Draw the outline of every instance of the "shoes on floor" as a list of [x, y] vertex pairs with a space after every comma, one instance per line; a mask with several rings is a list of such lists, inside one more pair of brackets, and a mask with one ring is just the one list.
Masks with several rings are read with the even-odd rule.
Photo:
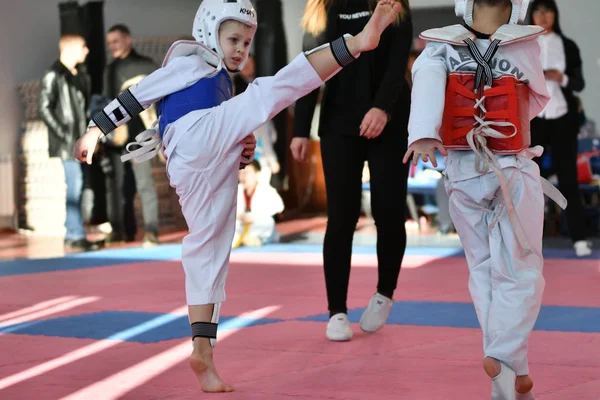
[[65, 240], [65, 248], [71, 252], [81, 252], [94, 251], [100, 248], [99, 244], [91, 242], [86, 239], [81, 239], [77, 240]]
[[592, 251], [591, 242], [585, 240], [581, 240], [574, 243], [574, 249], [577, 257], [587, 257], [591, 255]]
[[148, 232], [144, 234], [143, 245], [143, 247], [153, 247], [159, 244], [158, 237], [155, 233]]
[[387, 321], [393, 305], [393, 300], [378, 293], [372, 296], [367, 307], [363, 313], [360, 320], [360, 327], [364, 332], [371, 333], [378, 331], [384, 326]]
[[328, 323], [326, 332], [326, 336], [329, 340], [334, 341], [348, 341], [352, 339], [353, 333], [347, 314], [342, 313], [338, 313], [331, 317]]

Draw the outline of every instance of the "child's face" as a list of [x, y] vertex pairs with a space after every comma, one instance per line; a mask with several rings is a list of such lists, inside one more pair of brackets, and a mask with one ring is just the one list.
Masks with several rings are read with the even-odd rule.
[[224, 54], [224, 62], [227, 68], [232, 71], [236, 70], [245, 58], [250, 48], [254, 32], [251, 27], [237, 21], [225, 21], [221, 26], [219, 30], [219, 43]]
[[250, 165], [245, 168], [245, 169], [241, 171], [240, 177], [240, 181], [245, 189], [249, 189], [250, 190], [256, 187], [258, 183], [260, 172]]

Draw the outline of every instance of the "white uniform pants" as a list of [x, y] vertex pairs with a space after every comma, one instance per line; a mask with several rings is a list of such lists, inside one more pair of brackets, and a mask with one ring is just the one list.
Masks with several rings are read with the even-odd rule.
[[544, 201], [538, 165], [533, 161], [519, 156], [519, 167], [502, 169], [510, 185], [510, 189], [515, 208], [531, 247], [532, 253], [524, 258], [517, 242], [509, 219], [502, 205], [502, 196], [497, 176], [493, 173], [458, 182], [450, 177], [446, 178], [446, 188], [449, 196], [451, 216], [464, 248], [470, 272], [469, 288], [483, 335], [483, 345], [485, 357], [492, 357], [506, 363], [519, 375], [528, 375], [528, 362], [527, 357], [528, 339], [539, 314], [545, 282], [542, 273], [543, 268], [542, 241], [544, 217]]
[[[300, 98], [322, 85], [322, 81], [302, 53], [273, 77], [258, 78], [241, 94], [210, 110], [193, 111], [171, 125], [164, 134], [167, 158], [167, 172], [171, 184], [176, 190], [189, 231], [182, 244], [182, 261], [186, 276], [186, 292], [188, 305], [214, 304], [225, 300], [225, 285], [232, 242], [235, 230], [238, 172], [242, 149], [241, 140]], [[178, 131], [178, 127], [189, 127]]]

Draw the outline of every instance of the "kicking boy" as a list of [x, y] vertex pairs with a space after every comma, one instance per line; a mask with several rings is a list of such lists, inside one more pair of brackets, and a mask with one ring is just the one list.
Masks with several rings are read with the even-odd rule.
[[241, 69], [246, 59], [257, 25], [256, 15], [250, 0], [203, 0], [195, 19], [193, 33], [196, 41], [180, 41], [173, 44], [166, 57], [162, 67], [120, 95], [101, 112], [94, 116], [89, 130], [75, 145], [75, 158], [90, 163], [98, 139], [160, 100], [159, 137], [147, 131], [138, 136], [136, 145], [140, 147], [124, 158], [149, 159], [162, 149], [167, 157], [167, 173], [171, 185], [176, 189], [189, 231], [182, 244], [182, 261], [186, 276], [186, 291], [194, 347], [189, 362], [203, 390], [209, 392], [226, 392], [234, 390], [219, 377], [212, 359], [212, 350], [216, 337], [220, 305], [225, 299], [225, 284], [232, 241], [235, 228], [238, 173], [243, 139], [282, 110], [318, 87], [362, 53], [377, 48], [383, 30], [395, 20], [402, 6], [394, 0], [381, 0], [363, 31], [354, 37], [346, 35], [305, 54], [301, 54], [273, 77], [258, 78], [241, 94], [231, 99], [231, 81], [227, 72]]
[[483, 334], [484, 369], [492, 380], [492, 400], [531, 399], [533, 382], [528, 375], [527, 342], [540, 310], [545, 282], [543, 276], [542, 240], [544, 217], [544, 192], [565, 208], [566, 201], [557, 190], [541, 178], [538, 167], [532, 158], [540, 156], [544, 150], [540, 147], [530, 148], [530, 122], [546, 105], [549, 99], [540, 59], [540, 49], [535, 38], [544, 32], [542, 28], [516, 25], [526, 16], [528, 0], [456, 0], [456, 15], [464, 17], [465, 24], [429, 30], [420, 35], [429, 42], [413, 67], [412, 106], [409, 125], [409, 147], [403, 162], [431, 159], [436, 166], [435, 150], [446, 156], [445, 184], [449, 196], [451, 216], [464, 247], [470, 272], [469, 288]]

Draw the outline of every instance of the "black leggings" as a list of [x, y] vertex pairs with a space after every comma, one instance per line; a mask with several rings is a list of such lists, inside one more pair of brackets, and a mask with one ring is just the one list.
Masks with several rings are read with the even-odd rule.
[[[531, 122], [532, 146], [541, 145], [545, 147], [545, 152], [550, 151], [552, 155], [552, 169], [557, 175], [560, 190], [569, 203], [566, 209], [567, 222], [571, 239], [575, 242], [586, 239], [584, 215], [582, 201], [577, 180], [577, 168], [576, 163], [578, 151], [577, 128], [569, 117], [565, 117], [549, 120], [536, 118]], [[541, 164], [541, 158], [535, 158], [537, 163]]]
[[369, 140], [358, 136], [343, 136], [333, 132], [324, 135], [321, 139], [321, 150], [326, 187], [328, 220], [323, 249], [325, 281], [330, 315], [347, 312], [347, 297], [350, 273], [353, 235], [361, 212], [362, 174], [365, 160], [368, 161], [370, 171], [371, 207], [377, 230], [378, 281], [377, 291], [384, 296], [392, 298], [397, 282], [406, 246], [405, 214], [408, 170], [408, 166], [401, 162], [407, 146], [406, 133], [396, 130], [386, 129], [378, 138]]

